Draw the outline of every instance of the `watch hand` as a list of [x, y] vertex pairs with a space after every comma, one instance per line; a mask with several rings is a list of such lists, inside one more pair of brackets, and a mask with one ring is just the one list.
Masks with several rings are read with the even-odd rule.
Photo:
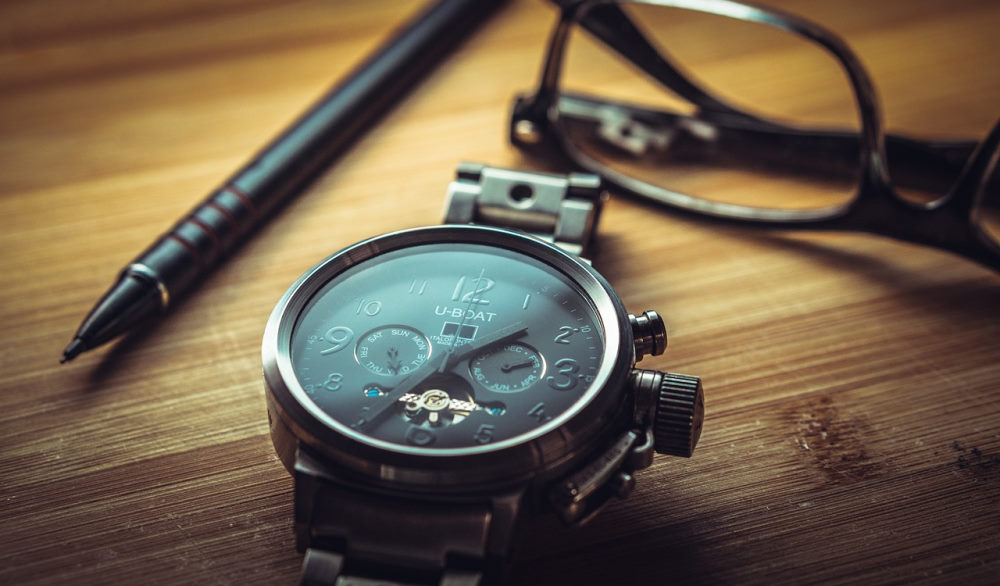
[[398, 358], [399, 354], [398, 350], [394, 347], [388, 349], [387, 353], [386, 364], [389, 369], [394, 374], [398, 374], [399, 370], [402, 366], [402, 362]]
[[525, 322], [520, 321], [495, 331], [479, 339], [463, 345], [457, 348], [453, 347], [449, 350], [448, 356], [438, 372], [445, 372], [464, 359], [490, 346], [521, 337], [527, 333], [527, 326]]
[[453, 346], [436, 360], [430, 361], [422, 367], [405, 378], [394, 388], [387, 391], [376, 403], [369, 405], [363, 410], [358, 419], [351, 427], [355, 429], [363, 430], [377, 421], [395, 405], [398, 397], [410, 392], [421, 384], [434, 373], [441, 373], [445, 372], [469, 356], [491, 345], [502, 343], [522, 336], [527, 333], [527, 325], [523, 322], [518, 322], [457, 348]]
[[526, 367], [533, 366], [534, 362], [530, 360], [524, 360], [524, 361], [512, 364], [508, 363], [503, 363], [500, 367], [501, 372], [507, 373], [513, 370]]
[[469, 316], [472, 305], [476, 302], [475, 293], [481, 283], [485, 273], [485, 266], [483, 266], [475, 280], [475, 284], [469, 295], [460, 321], [457, 327], [451, 343], [447, 351], [445, 360], [437, 372], [444, 373], [449, 367], [449, 357], [454, 354], [459, 340], [459, 335]]
[[390, 389], [378, 402], [367, 406], [363, 409], [358, 420], [353, 424], [352, 428], [363, 430], [382, 417], [396, 402], [395, 396], [408, 393], [422, 383], [433, 373], [446, 371], [449, 367], [449, 358], [454, 354], [460, 333], [467, 320], [471, 307], [474, 302], [474, 293], [486, 272], [483, 266], [476, 280], [476, 285], [470, 295], [450, 346], [440, 359], [426, 363], [416, 371], [402, 380], [394, 389]]
[[438, 362], [444, 362], [448, 355], [444, 354], [437, 359], [428, 362], [406, 377], [395, 387], [387, 390], [385, 394], [377, 400], [363, 409], [357, 421], [351, 425], [352, 428], [362, 430], [378, 419], [396, 403], [399, 396], [407, 394], [417, 387], [438, 370]]

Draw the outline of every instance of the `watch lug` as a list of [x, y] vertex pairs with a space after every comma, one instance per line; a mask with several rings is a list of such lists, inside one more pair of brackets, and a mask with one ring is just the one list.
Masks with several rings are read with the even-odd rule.
[[300, 447], [296, 452], [294, 464], [292, 472], [294, 481], [294, 522], [297, 550], [304, 553], [311, 545], [310, 525], [313, 518], [321, 486], [324, 480], [329, 478], [318, 461]]
[[600, 511], [612, 497], [627, 498], [635, 486], [634, 471], [647, 467], [652, 463], [653, 449], [653, 439], [651, 430], [640, 431], [630, 430], [623, 435], [607, 449], [583, 467], [552, 486], [549, 492], [549, 499], [560, 519], [568, 525], [577, 526], [584, 524]]

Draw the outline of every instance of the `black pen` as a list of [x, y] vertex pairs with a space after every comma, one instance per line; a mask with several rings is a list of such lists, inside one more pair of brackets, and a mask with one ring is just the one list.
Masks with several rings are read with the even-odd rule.
[[217, 264], [220, 259], [269, 216], [277, 206], [303, 189], [318, 173], [377, 120], [402, 94], [500, 5], [503, 0], [441, 0], [410, 22], [252, 159], [126, 267], [115, 284], [92, 309], [65, 350], [60, 362], [67, 362], [83, 352], [106, 343], [163, 310]]

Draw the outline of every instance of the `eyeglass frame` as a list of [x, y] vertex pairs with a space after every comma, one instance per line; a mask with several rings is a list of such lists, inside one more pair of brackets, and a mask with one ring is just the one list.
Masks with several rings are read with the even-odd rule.
[[[860, 231], [954, 252], [1000, 272], [1000, 247], [978, 222], [979, 204], [1000, 155], [1000, 119], [983, 141], [927, 141], [886, 133], [875, 87], [861, 61], [838, 35], [812, 22], [779, 10], [727, 0], [552, 0], [561, 7], [560, 17], [550, 36], [536, 92], [516, 96], [511, 117], [510, 142], [528, 153], [546, 158], [556, 155], [560, 162], [600, 175], [612, 190], [651, 201], [698, 218], [764, 228]], [[559, 80], [570, 33], [578, 22], [588, 32], [672, 92], [696, 106], [694, 116], [659, 113], [710, 125], [719, 131], [761, 133], [783, 143], [796, 140], [860, 142], [860, 174], [855, 194], [844, 203], [817, 209], [771, 209], [719, 202], [670, 190], [615, 171], [579, 150], [561, 129], [559, 100], [575, 99], [573, 95], [560, 93]], [[813, 41], [832, 55], [847, 75], [853, 91], [861, 124], [859, 133], [793, 128], [746, 113], [723, 101], [684, 75], [661, 50], [655, 48], [622, 10], [618, 4], [640, 4], [683, 9], [772, 26]], [[918, 157], [943, 165], [964, 165], [948, 193], [931, 202], [915, 202], [901, 196], [893, 186], [888, 165], [887, 142], [893, 150], [893, 161]], [[636, 111], [634, 105], [601, 100], [600, 106]]]

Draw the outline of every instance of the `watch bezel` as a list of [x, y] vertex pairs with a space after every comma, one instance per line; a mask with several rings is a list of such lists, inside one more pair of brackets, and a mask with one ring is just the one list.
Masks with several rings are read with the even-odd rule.
[[[550, 469], [587, 452], [622, 428], [617, 423], [628, 418], [627, 374], [634, 361], [634, 350], [626, 311], [606, 280], [585, 262], [533, 236], [502, 228], [468, 225], [448, 225], [404, 230], [367, 239], [329, 256], [306, 272], [286, 291], [270, 315], [263, 338], [262, 361], [269, 409], [282, 425], [271, 424], [273, 440], [286, 467], [293, 467], [291, 445], [304, 444], [336, 465], [373, 481], [429, 486], [439, 491], [524, 477]], [[326, 282], [355, 265], [391, 251], [431, 243], [459, 243], [484, 244], [509, 249], [533, 257], [566, 275], [589, 297], [604, 330], [605, 350], [593, 385], [572, 407], [528, 433], [484, 446], [432, 449], [394, 444], [356, 432], [323, 412], [308, 396], [295, 375], [291, 360], [291, 336], [302, 310]], [[295, 440], [274, 434], [291, 434]]]

